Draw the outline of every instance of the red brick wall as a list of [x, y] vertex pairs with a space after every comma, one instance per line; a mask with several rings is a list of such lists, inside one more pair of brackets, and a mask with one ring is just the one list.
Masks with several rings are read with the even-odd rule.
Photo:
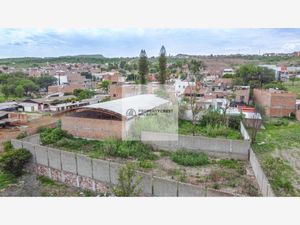
[[71, 84], [73, 85], [63, 86], [49, 86], [48, 89], [48, 94], [53, 93], [60, 92], [67, 93], [71, 93], [76, 89], [83, 89], [85, 88], [84, 85], [78, 84]]
[[267, 116], [274, 117], [278, 117], [289, 116], [291, 112], [292, 113], [295, 113], [296, 108], [295, 107], [296, 99], [296, 95], [292, 93], [272, 93], [267, 90], [254, 89], [254, 101], [258, 103], [265, 108], [265, 112]]
[[67, 131], [73, 135], [78, 137], [94, 139], [102, 139], [111, 137], [121, 139], [122, 137], [122, 133], [123, 127], [125, 130], [125, 126], [122, 126], [126, 123], [124, 121], [106, 120], [97, 119], [83, 118], [67, 116], [66, 116], [62, 118], [62, 129]]

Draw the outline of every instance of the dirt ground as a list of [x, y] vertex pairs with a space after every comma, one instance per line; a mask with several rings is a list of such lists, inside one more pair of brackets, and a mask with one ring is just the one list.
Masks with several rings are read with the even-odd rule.
[[[58, 121], [60, 117], [46, 116], [42, 116], [42, 117], [32, 120], [31, 121], [27, 123], [22, 125], [23, 126], [27, 126], [26, 130], [28, 134], [33, 134], [36, 132], [37, 128], [41, 126], [45, 126], [49, 125], [54, 124]], [[0, 130], [0, 151], [4, 150], [3, 149], [3, 147], [2, 143], [8, 140], [10, 140], [17, 137], [20, 132], [21, 132], [19, 128], [20, 127], [13, 126], [15, 127], [9, 127], [1, 129]]]
[[0, 196], [3, 197], [81, 197], [98, 196], [94, 192], [78, 189], [80, 188], [73, 187], [47, 179], [44, 181], [34, 174], [27, 173], [18, 179], [18, 182], [9, 186], [9, 187], [5, 189], [0, 191]]

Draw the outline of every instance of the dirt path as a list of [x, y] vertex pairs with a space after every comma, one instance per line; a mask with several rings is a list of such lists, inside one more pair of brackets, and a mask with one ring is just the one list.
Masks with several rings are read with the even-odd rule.
[[[27, 128], [26, 131], [27, 129], [28, 134], [34, 134], [37, 130], [38, 127], [43, 126], [47, 126], [53, 124], [54, 124], [58, 121], [60, 117], [47, 116], [43, 116], [41, 117], [31, 121], [26, 124], [23, 125], [28, 127]], [[16, 127], [10, 127], [12, 128], [8, 128], [0, 129], [0, 151], [4, 150], [3, 149], [3, 147], [2, 143], [8, 140], [10, 140], [17, 137], [20, 132], [20, 130]]]

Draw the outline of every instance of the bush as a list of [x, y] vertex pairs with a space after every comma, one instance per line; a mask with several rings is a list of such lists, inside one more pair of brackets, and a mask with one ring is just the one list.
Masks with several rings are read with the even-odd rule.
[[239, 115], [241, 116], [229, 116], [228, 121], [228, 126], [233, 129], [238, 130], [240, 130], [240, 123], [242, 120], [243, 116]]
[[25, 131], [21, 131], [23, 132], [20, 132], [16, 138], [17, 139], [22, 139], [28, 136], [28, 133]]
[[202, 116], [202, 118], [200, 124], [203, 126], [212, 125], [210, 126], [215, 126], [225, 124], [224, 117], [224, 116], [219, 113], [215, 111], [209, 111], [209, 112]]
[[67, 132], [59, 128], [47, 128], [42, 132], [40, 134], [42, 144], [46, 144], [45, 145], [49, 144], [53, 144], [59, 141], [63, 138], [65, 137], [70, 138], [72, 137], [72, 135], [67, 133]]
[[24, 149], [19, 149], [15, 150], [11, 150], [3, 153], [2, 154], [0, 157], [0, 167], [3, 171], [8, 172], [16, 176], [20, 176], [22, 174], [24, 165], [29, 161], [31, 157], [31, 153]]
[[5, 141], [3, 144], [4, 150], [5, 152], [13, 149], [13, 147], [11, 141]]
[[222, 159], [218, 161], [218, 164], [225, 168], [231, 169], [235, 169], [236, 170], [241, 174], [242, 174], [242, 175], [246, 173], [245, 169], [242, 163], [236, 160], [232, 159]]
[[206, 153], [197, 153], [189, 152], [182, 150], [181, 150], [173, 153], [172, 152], [171, 158], [172, 160], [180, 165], [187, 166], [199, 166], [206, 165], [210, 163], [210, 161]]
[[142, 190], [138, 187], [141, 181], [142, 177], [138, 176], [136, 176], [136, 173], [134, 164], [130, 163], [128, 163], [120, 169], [119, 174], [118, 180], [118, 184], [117, 186], [113, 188], [113, 192], [116, 196], [129, 197], [139, 196]]

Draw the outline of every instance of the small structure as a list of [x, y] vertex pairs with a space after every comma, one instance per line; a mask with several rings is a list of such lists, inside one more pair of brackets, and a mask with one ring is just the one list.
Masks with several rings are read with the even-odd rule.
[[265, 114], [270, 117], [279, 117], [290, 116], [291, 114], [296, 112], [295, 101], [296, 103], [296, 94], [281, 90], [271, 89], [254, 89], [253, 93], [254, 95], [254, 101], [264, 108], [265, 110]]

